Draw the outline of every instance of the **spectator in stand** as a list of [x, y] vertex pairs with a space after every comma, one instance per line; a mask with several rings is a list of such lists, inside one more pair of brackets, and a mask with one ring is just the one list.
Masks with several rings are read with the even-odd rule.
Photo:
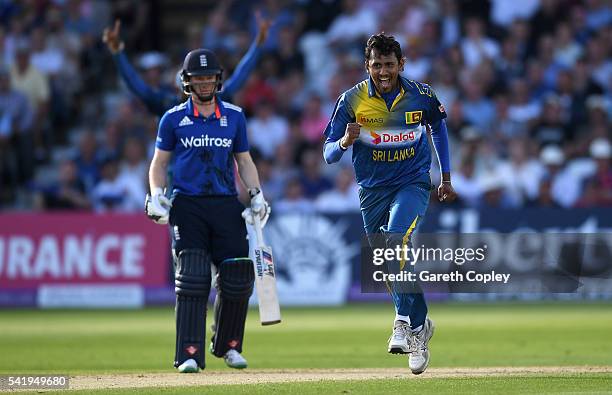
[[517, 138], [525, 137], [527, 133], [523, 125], [509, 118], [509, 112], [510, 104], [508, 96], [505, 94], [500, 94], [495, 97], [495, 105], [496, 119], [493, 128], [497, 145], [503, 147], [509, 142]]
[[[31, 159], [31, 151], [29, 147], [31, 143], [31, 129], [33, 122], [33, 115], [26, 97], [11, 87], [9, 70], [0, 64], [0, 184], [1, 194], [13, 194], [17, 184], [29, 180], [32, 174]], [[0, 201], [4, 200], [0, 195]]]
[[473, 125], [482, 131], [488, 133], [494, 124], [495, 120], [495, 107], [493, 103], [489, 98], [485, 96], [485, 87], [480, 79], [470, 73], [469, 77], [464, 80], [463, 87], [466, 96], [462, 102], [463, 113], [466, 120]]
[[485, 35], [484, 26], [483, 21], [477, 17], [469, 17], [464, 24], [465, 35], [461, 42], [461, 49], [465, 63], [470, 68], [475, 67], [482, 61], [486, 59], [496, 59], [500, 52], [498, 43]]
[[586, 53], [586, 60], [590, 67], [593, 80], [601, 87], [605, 87], [609, 86], [610, 80], [612, 77], [612, 60], [610, 59], [609, 48], [609, 43], [605, 42], [605, 36], [602, 34], [598, 34], [590, 39], [587, 44]]
[[138, 196], [138, 202], [130, 192], [130, 187], [126, 182], [126, 180], [119, 177], [119, 160], [115, 157], [107, 157], [102, 160], [100, 169], [101, 178], [100, 182], [94, 187], [91, 193], [91, 198], [93, 207], [96, 212], [117, 212], [142, 211], [142, 196]]
[[577, 60], [579, 59], [583, 52], [582, 48], [574, 39], [573, 32], [569, 23], [561, 23], [557, 25], [554, 42], [555, 44], [554, 58], [555, 62], [566, 67], [573, 67]]
[[502, 28], [507, 28], [516, 18], [527, 19], [532, 17], [538, 9], [540, 5], [540, 0], [514, 0], [510, 1], [504, 0], [492, 0], [490, 16], [493, 23]]
[[537, 120], [541, 111], [541, 106], [538, 102], [530, 98], [529, 86], [526, 80], [522, 79], [516, 79], [511, 84], [511, 103], [508, 109], [508, 115], [509, 119], [517, 123], [522, 130], [528, 130]]
[[566, 19], [567, 8], [567, 4], [562, 4], [566, 1], [554, 0], [540, 0], [540, 7], [536, 12], [529, 20], [529, 24], [531, 27], [530, 42], [537, 42], [542, 35], [554, 33], [556, 25], [559, 21]]
[[[584, 139], [593, 135], [594, 131], [598, 131], [604, 129], [610, 132], [610, 118], [612, 114], [608, 109], [608, 105], [604, 96], [600, 95], [592, 95], [586, 99], [587, 118], [587, 122], [583, 124], [579, 131]], [[585, 151], [581, 154], [589, 155], [585, 147]]]
[[305, 139], [310, 143], [317, 144], [322, 142], [321, 130], [323, 130], [327, 124], [329, 118], [323, 112], [321, 99], [317, 94], [312, 94], [306, 103], [301, 117], [300, 128]]
[[279, 44], [277, 50], [272, 53], [273, 55], [282, 66], [280, 70], [280, 76], [283, 77], [294, 71], [303, 72], [305, 63], [304, 57], [298, 48], [296, 28], [292, 26], [284, 26], [279, 33]]
[[581, 181], [569, 168], [565, 166], [565, 157], [563, 152], [559, 147], [552, 145], [543, 148], [540, 154], [540, 160], [545, 167], [544, 175], [540, 180], [540, 184], [544, 181], [550, 181], [550, 191], [553, 201], [560, 206], [566, 208], [572, 207], [580, 196], [582, 192]]
[[481, 177], [478, 181], [479, 189], [482, 194], [479, 203], [479, 207], [488, 208], [509, 208], [513, 207], [512, 203], [508, 196], [504, 181], [499, 176], [496, 172], [488, 172]]
[[124, 205], [124, 210], [136, 212], [142, 210], [142, 197], [146, 195], [147, 191], [146, 187], [148, 180], [148, 165], [145, 155], [145, 147], [141, 139], [134, 136], [126, 137], [123, 147], [123, 154], [120, 162], [119, 173], [119, 180], [126, 188], [126, 201]]
[[228, 17], [228, 9], [231, 3], [229, 2], [218, 2], [214, 10], [210, 12], [201, 36], [202, 47], [213, 51], [216, 53], [223, 51], [231, 51], [235, 48], [234, 36], [230, 33], [234, 25]]
[[82, 88], [80, 79], [75, 77], [79, 72], [76, 60], [65, 51], [63, 46], [49, 46], [49, 32], [47, 28], [42, 25], [33, 29], [31, 33], [31, 64], [48, 78], [50, 86], [50, 112], [52, 116], [53, 136], [54, 140], [64, 142], [66, 137], [63, 134], [59, 133], [56, 127], [59, 123], [66, 123], [69, 118], [69, 110], [77, 91]]
[[121, 125], [117, 120], [109, 120], [105, 126], [104, 133], [99, 149], [101, 157], [107, 157], [112, 156], [119, 157], [121, 154], [121, 146], [123, 142], [123, 137], [122, 135], [124, 130]]
[[532, 27], [527, 20], [521, 19], [515, 19], [512, 23], [510, 27], [509, 35], [508, 35], [510, 39], [516, 42], [517, 46], [518, 55], [521, 60], [523, 60], [533, 55], [534, 51], [534, 42], [531, 42], [529, 38], [530, 38]]
[[301, 158], [301, 170], [300, 181], [302, 185], [304, 196], [310, 199], [314, 199], [324, 192], [334, 187], [331, 181], [321, 173], [321, 156], [318, 150], [310, 149], [303, 152]]
[[46, 76], [37, 69], [30, 61], [31, 48], [29, 42], [25, 39], [21, 39], [16, 44], [16, 51], [15, 62], [11, 70], [11, 85], [15, 90], [20, 92], [27, 97], [30, 108], [34, 115], [34, 119], [39, 120], [33, 124], [32, 136], [35, 158], [40, 161], [45, 159], [49, 156], [44, 143], [44, 136], [45, 128], [48, 127], [50, 90], [49, 82]]
[[275, 102], [277, 97], [281, 97], [275, 89], [275, 87], [264, 77], [263, 73], [258, 70], [254, 70], [248, 78], [242, 91], [237, 93], [235, 100], [249, 113], [253, 113], [260, 101]]
[[79, 178], [83, 183], [87, 194], [91, 193], [94, 187], [98, 182], [100, 178], [100, 155], [98, 149], [98, 144], [95, 133], [89, 129], [81, 133], [79, 137], [78, 150], [74, 161], [76, 165]]
[[587, 120], [587, 98], [594, 95], [601, 95], [604, 93], [604, 89], [593, 80], [589, 70], [589, 66], [583, 57], [577, 60], [574, 66], [570, 80], [572, 85], [571, 90], [571, 122], [574, 124], [584, 124]]
[[588, 0], [585, 2], [586, 8], [586, 24], [590, 31], [595, 31], [603, 28], [608, 27], [612, 24], [612, 7], [608, 1], [596, 0]]
[[453, 178], [453, 186], [458, 196], [458, 202], [463, 205], [469, 207], [476, 207], [482, 195], [481, 186], [478, 181], [475, 171], [475, 162], [473, 157], [463, 157], [457, 172], [454, 173]]
[[[410, 45], [410, 41], [422, 35], [424, 29], [428, 19], [428, 13], [421, 1], [413, 1], [401, 1], [397, 3], [401, 6], [398, 11], [400, 15], [403, 10], [403, 15], [400, 26], [401, 31], [403, 31], [408, 41], [408, 45]], [[415, 77], [411, 79], [417, 80], [417, 78]], [[433, 45], [432, 43], [428, 43], [428, 45]]]
[[266, 197], [269, 201], [274, 202], [280, 199], [285, 189], [285, 181], [284, 177], [274, 177], [274, 162], [270, 159], [264, 157], [259, 154], [252, 151], [255, 163], [257, 168], [262, 189], [266, 191]]
[[335, 188], [326, 192], [321, 193], [316, 199], [314, 203], [317, 210], [324, 213], [337, 213], [360, 212], [360, 205], [358, 189], [360, 189], [356, 183], [353, 170], [349, 167], [345, 167], [338, 172], [335, 181]]
[[[50, 48], [47, 44], [47, 35], [48, 33], [44, 27], [40, 26], [33, 29], [31, 35], [31, 64], [38, 70], [44, 74], [51, 77], [55, 77], [67, 67], [66, 60], [66, 54], [57, 48]], [[75, 70], [68, 70], [74, 75]]]
[[[103, 39], [111, 53], [122, 78], [132, 92], [145, 103], [151, 113], [161, 116], [169, 108], [180, 103], [181, 99], [176, 91], [176, 86], [170, 88], [159, 85], [148, 85], [146, 81], [140, 78], [129, 62], [124, 51], [125, 45], [120, 36], [120, 20], [116, 20], [113, 29], [107, 28], [104, 32]], [[260, 51], [259, 47], [266, 41], [270, 24], [269, 20], [257, 17], [258, 30], [259, 29], [255, 40], [247, 53], [243, 58], [232, 76], [225, 81], [224, 88], [220, 93], [222, 100], [229, 100], [236, 91], [242, 87], [256, 63]]]
[[609, 140], [604, 138], [598, 138], [591, 143], [590, 148], [590, 154], [595, 163], [595, 167], [591, 176], [586, 179], [585, 184], [585, 190], [582, 196], [576, 205], [582, 207], [591, 207], [612, 206], [612, 166], [609, 164], [612, 157], [612, 147]]
[[459, 7], [457, 2], [453, 0], [443, 0], [441, 7], [441, 42], [442, 48], [446, 48], [454, 46], [458, 44], [461, 38], [461, 25], [459, 13]]
[[502, 81], [504, 86], [508, 83], [507, 82], [520, 77], [525, 74], [525, 65], [521, 57], [519, 42], [515, 39], [508, 37], [502, 42], [501, 53], [499, 57], [494, 60], [496, 70], [498, 74], [498, 79]]
[[87, 210], [92, 206], [86, 193], [84, 184], [78, 174], [78, 170], [75, 162], [70, 160], [65, 160], [59, 163], [57, 181], [50, 185], [44, 186], [37, 191], [34, 196], [34, 204], [36, 208], [43, 210]]
[[422, 54], [424, 45], [415, 37], [413, 37], [406, 47], [405, 53], [404, 72], [401, 74], [412, 80], [429, 80], [428, 76], [430, 72], [431, 66], [430, 60]]
[[543, 208], [545, 207], [550, 208], [563, 208], [556, 200], [552, 190], [552, 179], [547, 177], [543, 177], [538, 186], [538, 194], [535, 199], [528, 202], [527, 206], [535, 206]]
[[[458, 98], [459, 92], [457, 81], [455, 74], [448, 65], [447, 63], [438, 59], [433, 63], [432, 85], [440, 102], [445, 104], [446, 111], [449, 117], [449, 118], [454, 117], [453, 111], [455, 102]], [[449, 130], [451, 133], [457, 131]]]
[[551, 35], [545, 35], [540, 38], [537, 48], [537, 59], [543, 67], [543, 81], [545, 88], [549, 91], [554, 89], [556, 85], [559, 73], [567, 69], [564, 65], [555, 60], [555, 38]]
[[250, 144], [255, 147], [266, 157], [271, 158], [277, 146], [284, 144], [288, 138], [289, 134], [289, 126], [287, 122], [283, 117], [276, 115], [273, 103], [267, 100], [261, 100], [256, 106], [254, 116], [248, 122], [248, 136]]
[[531, 130], [530, 135], [541, 147], [552, 145], [562, 146], [573, 138], [572, 133], [573, 129], [564, 118], [568, 111], [563, 111], [559, 97], [553, 94], [545, 97], [541, 117]]
[[299, 171], [296, 165], [296, 151], [294, 147], [287, 144], [283, 144], [278, 146], [275, 152], [273, 163], [275, 164], [272, 173], [272, 177], [281, 181], [285, 187], [289, 180], [299, 176]]
[[279, 46], [279, 33], [285, 26], [299, 26], [300, 21], [295, 16], [293, 11], [284, 0], [263, 0], [258, 7], [258, 12], [252, 14], [250, 18], [250, 27], [251, 35], [255, 37], [261, 29], [261, 20], [274, 21], [269, 27], [269, 34], [268, 38], [262, 41], [262, 49], [267, 52], [277, 50]]
[[342, 0], [342, 13], [334, 20], [326, 34], [326, 40], [331, 46], [336, 48], [359, 49], [363, 38], [367, 37], [378, 29], [378, 18], [376, 13], [364, 3], [362, 4], [357, 0]]
[[[527, 61], [527, 70], [525, 78], [527, 82], [530, 89], [530, 97], [534, 100], [540, 100], [544, 96], [550, 92], [550, 88], [546, 86], [544, 79], [544, 67], [541, 62], [535, 59], [531, 59]], [[511, 88], [512, 81], [510, 81], [507, 87]]]
[[530, 200], [534, 200], [537, 196], [539, 187], [538, 183], [543, 175], [544, 169], [541, 163], [530, 157], [527, 144], [528, 139], [513, 139], [509, 141], [508, 154], [508, 159], [502, 161], [497, 168], [496, 172], [500, 179], [504, 180], [504, 184], [508, 193], [508, 197], [513, 206], [521, 206]]
[[315, 209], [313, 202], [305, 197], [302, 184], [298, 178], [291, 178], [286, 184], [283, 198], [276, 202], [274, 207], [275, 213], [281, 214], [290, 213], [312, 213]]

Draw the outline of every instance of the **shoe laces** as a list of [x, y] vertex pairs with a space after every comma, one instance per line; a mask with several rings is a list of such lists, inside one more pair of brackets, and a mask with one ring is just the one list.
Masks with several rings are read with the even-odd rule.
[[423, 352], [426, 348], [425, 343], [425, 327], [424, 325], [420, 332], [417, 333], [412, 335], [413, 341], [413, 348], [415, 352], [419, 353]]
[[410, 340], [411, 336], [410, 326], [406, 323], [398, 323], [400, 324], [395, 324], [390, 340], [393, 338], [401, 340], [405, 338], [406, 338], [409, 344], [410, 344]]

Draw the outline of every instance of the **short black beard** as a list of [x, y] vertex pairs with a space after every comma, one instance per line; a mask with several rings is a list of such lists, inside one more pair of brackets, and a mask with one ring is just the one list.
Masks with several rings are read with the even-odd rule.
[[214, 90], [210, 95], [206, 96], [203, 96], [195, 92], [193, 92], [193, 95], [195, 95], [201, 104], [210, 104], [213, 100], [216, 92]]

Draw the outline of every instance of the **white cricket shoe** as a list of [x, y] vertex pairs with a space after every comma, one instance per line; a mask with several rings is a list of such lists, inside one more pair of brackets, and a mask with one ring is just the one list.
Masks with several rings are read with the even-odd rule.
[[179, 373], [197, 373], [199, 370], [197, 363], [194, 359], [188, 359], [179, 366], [178, 369]]
[[433, 321], [427, 318], [420, 332], [412, 335], [412, 349], [409, 355], [409, 366], [413, 374], [417, 375], [423, 373], [427, 368], [430, 358], [428, 347], [428, 343], [433, 335], [435, 327]]
[[409, 324], [401, 320], [397, 320], [394, 324], [393, 333], [389, 339], [388, 346], [388, 352], [394, 354], [405, 354], [410, 352], [411, 350], [410, 346], [412, 334], [411, 333], [411, 329]]
[[247, 367], [247, 361], [239, 352], [234, 349], [229, 349], [223, 358], [226, 364], [229, 367], [237, 369], [243, 369]]

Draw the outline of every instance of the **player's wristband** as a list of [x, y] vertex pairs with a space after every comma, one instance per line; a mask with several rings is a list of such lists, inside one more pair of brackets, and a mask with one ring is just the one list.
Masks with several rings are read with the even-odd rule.
[[248, 188], [248, 193], [250, 198], [252, 198], [261, 192], [262, 191], [258, 188], [257, 187], [249, 189]]
[[348, 147], [346, 148], [342, 146], [341, 140], [339, 140], [339, 146], [342, 151], [346, 151], [348, 148]]
[[451, 184], [451, 180], [442, 180], [442, 184], [443, 183]]

